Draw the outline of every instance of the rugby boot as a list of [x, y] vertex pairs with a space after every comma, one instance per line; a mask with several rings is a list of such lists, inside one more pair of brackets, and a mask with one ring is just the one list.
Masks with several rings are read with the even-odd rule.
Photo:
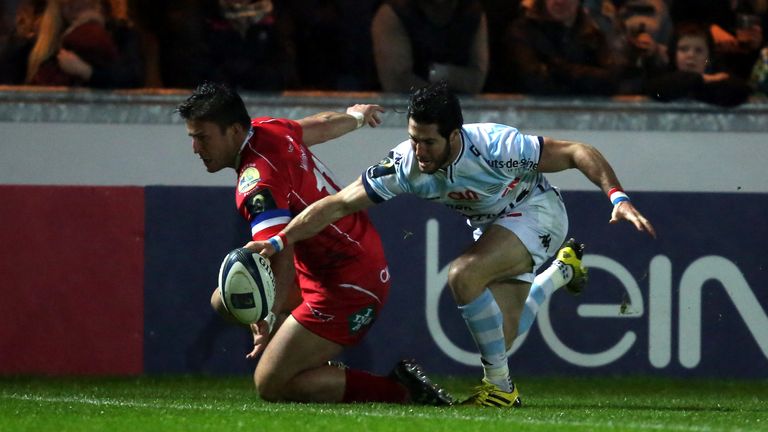
[[454, 404], [454, 398], [447, 391], [431, 381], [426, 375], [420, 366], [412, 359], [400, 361], [393, 369], [389, 375], [389, 377], [397, 381], [408, 389], [412, 402], [420, 405], [443, 406], [448, 406]]
[[574, 295], [579, 295], [583, 290], [588, 280], [588, 269], [582, 265], [581, 261], [583, 254], [584, 244], [578, 244], [572, 237], [563, 244], [557, 255], [556, 260], [572, 268], [572, 278], [565, 286], [567, 291]]
[[516, 387], [512, 382], [512, 392], [506, 392], [484, 378], [481, 385], [475, 388], [475, 393], [460, 404], [465, 405], [472, 405], [492, 407], [503, 408], [515, 408], [523, 406]]

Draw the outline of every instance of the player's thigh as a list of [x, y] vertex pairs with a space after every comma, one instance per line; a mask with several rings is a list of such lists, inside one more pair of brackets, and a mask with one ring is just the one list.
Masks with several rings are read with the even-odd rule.
[[493, 224], [486, 228], [482, 235], [461, 255], [452, 264], [451, 271], [465, 274], [464, 278], [468, 277], [474, 279], [468, 283], [479, 283], [484, 285], [494, 281], [507, 279], [515, 275], [531, 271], [533, 263], [530, 253], [515, 233], [501, 226]]
[[282, 386], [296, 376], [302, 372], [325, 365], [330, 360], [340, 354], [343, 348], [341, 345], [326, 339], [311, 332], [297, 322], [293, 316], [288, 317], [270, 341], [260, 359], [255, 372], [254, 378], [257, 385], [271, 385]]
[[532, 283], [536, 271], [542, 264], [555, 254], [564, 240], [568, 230], [567, 212], [560, 196], [555, 190], [550, 190], [531, 198], [508, 214], [502, 215], [489, 226], [484, 229], [477, 239], [477, 247], [485, 254], [489, 272], [493, 273], [494, 281], [512, 278]]

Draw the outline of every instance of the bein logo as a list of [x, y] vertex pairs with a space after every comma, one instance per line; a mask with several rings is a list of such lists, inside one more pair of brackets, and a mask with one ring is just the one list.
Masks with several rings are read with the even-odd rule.
[[[682, 273], [679, 283], [678, 311], [673, 310], [672, 262], [665, 255], [659, 255], [650, 260], [648, 275], [648, 301], [646, 305], [637, 281], [622, 264], [606, 256], [584, 255], [585, 266], [608, 272], [623, 285], [633, 314], [619, 314], [622, 304], [581, 304], [576, 311], [580, 317], [610, 319], [638, 319], [648, 317], [648, 361], [654, 368], [668, 367], [673, 360], [673, 340], [678, 340], [676, 360], [685, 368], [694, 369], [700, 364], [702, 351], [702, 288], [707, 281], [714, 280], [720, 282], [764, 356], [768, 360], [768, 317], [740, 270], [732, 261], [720, 256], [703, 256], [691, 263]], [[446, 355], [458, 363], [473, 366], [478, 364], [478, 353], [461, 348], [452, 342], [441, 326], [438, 308], [442, 291], [446, 289], [448, 266], [439, 269], [439, 221], [432, 219], [427, 222], [426, 251], [426, 315], [429, 332], [435, 342]], [[629, 352], [638, 339], [634, 331], [628, 330], [611, 347], [596, 353], [584, 353], [571, 348], [554, 332], [549, 313], [549, 301], [540, 308], [535, 321], [547, 346], [559, 357], [572, 365], [595, 368], [613, 363]], [[516, 339], [510, 351], [512, 355], [525, 341], [527, 333]], [[673, 319], [678, 321], [678, 337], [673, 339]]]

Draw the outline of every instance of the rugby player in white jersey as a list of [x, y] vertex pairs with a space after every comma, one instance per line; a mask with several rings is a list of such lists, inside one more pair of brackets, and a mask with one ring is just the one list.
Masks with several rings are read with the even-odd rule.
[[[366, 170], [362, 177], [340, 192], [317, 201], [297, 216], [277, 235], [268, 240], [248, 243], [247, 247], [268, 256], [295, 242], [311, 237], [343, 216], [406, 193], [442, 203], [463, 214], [474, 229], [475, 243], [449, 265], [448, 282], [455, 300], [480, 352], [484, 375], [481, 384], [465, 403], [484, 406], [511, 407], [520, 405], [519, 393], [511, 379], [507, 363], [508, 351], [517, 335], [525, 332], [532, 322], [539, 305], [557, 288], [563, 286], [578, 292], [586, 281], [586, 269], [581, 266], [582, 246], [571, 239], [557, 252], [566, 237], [568, 226], [567, 213], [559, 193], [542, 174], [576, 168], [607, 194], [613, 205], [610, 222], [629, 221], [640, 231], [655, 237], [654, 227], [634, 206], [622, 189], [616, 174], [598, 150], [588, 144], [523, 134], [513, 127], [493, 123], [464, 124], [459, 101], [442, 82], [416, 90], [411, 96], [408, 109], [408, 140], [395, 147], [384, 160]], [[550, 267], [536, 277], [536, 270], [554, 254], [557, 258]]]

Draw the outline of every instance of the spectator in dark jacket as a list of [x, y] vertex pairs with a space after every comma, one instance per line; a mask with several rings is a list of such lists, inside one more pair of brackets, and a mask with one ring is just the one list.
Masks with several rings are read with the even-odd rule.
[[513, 22], [508, 28], [505, 35], [506, 55], [506, 74], [509, 86], [506, 90], [539, 95], [613, 95], [617, 90], [623, 63], [613, 55], [613, 51], [605, 36], [584, 11], [580, 0], [534, 0], [523, 17]]
[[285, 29], [274, 15], [272, 0], [258, 0], [246, 3], [234, 0], [219, 0], [219, 14], [206, 21], [206, 42], [208, 47], [211, 76], [206, 79], [229, 83], [233, 86], [248, 90], [269, 91], [280, 91], [297, 86], [297, 76], [295, 64], [295, 50]]

